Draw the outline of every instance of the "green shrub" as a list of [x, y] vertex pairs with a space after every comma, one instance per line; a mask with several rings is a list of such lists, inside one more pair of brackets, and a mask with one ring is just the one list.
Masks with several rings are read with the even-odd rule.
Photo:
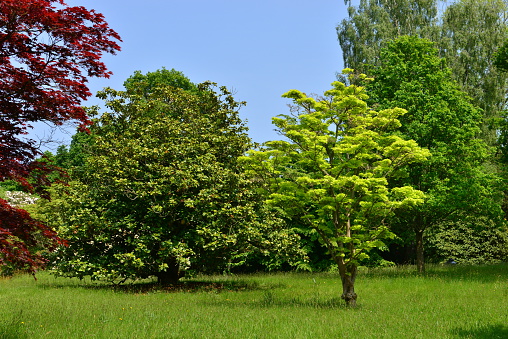
[[494, 222], [482, 217], [480, 217], [475, 220], [455, 221], [444, 222], [429, 231], [427, 235], [426, 252], [428, 260], [432, 262], [444, 262], [449, 259], [454, 259], [457, 263], [472, 264], [481, 264], [503, 262], [508, 260], [508, 228], [505, 226], [501, 227], [497, 227]]

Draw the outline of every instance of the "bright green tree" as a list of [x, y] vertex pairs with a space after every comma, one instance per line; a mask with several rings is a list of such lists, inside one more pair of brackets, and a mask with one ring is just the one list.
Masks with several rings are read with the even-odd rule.
[[412, 140], [404, 140], [393, 133], [400, 125], [398, 118], [406, 112], [399, 108], [375, 111], [368, 108], [366, 102], [367, 96], [363, 87], [334, 81], [332, 89], [324, 93], [325, 97], [322, 101], [311, 98], [296, 90], [289, 91], [283, 96], [292, 99], [301, 110], [291, 115], [280, 115], [272, 120], [280, 133], [287, 140], [267, 142], [261, 150], [253, 150], [243, 159], [256, 181], [262, 182], [269, 196], [268, 203], [282, 209], [289, 216], [298, 218], [319, 233], [320, 239], [337, 265], [342, 279], [342, 297], [349, 306], [355, 306], [357, 297], [354, 287], [359, 263], [368, 258], [370, 249], [384, 247], [382, 240], [394, 236], [384, 221], [396, 208], [409, 209], [423, 202], [423, 193], [409, 186], [388, 188], [388, 178], [402, 174], [401, 168], [409, 164], [425, 160], [431, 153], [421, 148]]
[[216, 89], [209, 83], [199, 85], [192, 93], [183, 89], [162, 84], [147, 91], [140, 91], [132, 82], [126, 91], [105, 90], [99, 93], [109, 111], [96, 118], [87, 145], [87, 153], [80, 171], [72, 171], [72, 180], [67, 188], [61, 185], [52, 202], [40, 207], [38, 213], [58, 229], [60, 235], [68, 241], [68, 246], [60, 248], [54, 255], [56, 272], [61, 275], [118, 281], [156, 276], [162, 284], [177, 282], [183, 270], [211, 271], [242, 263], [247, 255], [254, 253], [274, 257], [290, 248], [292, 260], [298, 260], [297, 238], [284, 228], [280, 220], [267, 210], [261, 198], [245, 175], [237, 160], [251, 145], [245, 126], [237, 114], [240, 103], [236, 102], [225, 88]]
[[409, 111], [401, 119], [402, 126], [399, 131], [406, 137], [413, 139], [421, 146], [429, 149], [433, 156], [428, 162], [411, 166], [405, 177], [394, 182], [395, 185], [410, 185], [425, 192], [430, 199], [409, 213], [398, 213], [399, 229], [405, 230], [408, 224], [414, 230], [417, 256], [417, 264], [419, 271], [424, 271], [424, 232], [428, 227], [432, 227], [445, 220], [463, 218], [464, 214], [489, 216], [497, 219], [500, 215], [499, 188], [495, 186], [499, 179], [495, 175], [486, 173], [483, 166], [489, 158], [490, 150], [483, 140], [479, 139], [482, 111], [474, 106], [466, 95], [452, 79], [450, 69], [446, 67], [444, 59], [438, 56], [438, 49], [428, 40], [415, 37], [404, 36], [389, 42], [386, 48], [382, 49], [379, 66], [370, 70], [376, 79], [368, 87], [369, 103], [381, 109], [392, 107], [403, 107]]

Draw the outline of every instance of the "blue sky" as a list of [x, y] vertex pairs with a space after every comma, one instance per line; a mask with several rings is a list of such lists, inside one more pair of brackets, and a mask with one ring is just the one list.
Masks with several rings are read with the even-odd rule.
[[[248, 120], [249, 134], [254, 141], [261, 142], [280, 138], [273, 130], [271, 118], [279, 114], [287, 113], [288, 100], [280, 97], [283, 93], [291, 89], [297, 89], [307, 93], [321, 93], [329, 88], [330, 83], [335, 80], [335, 74], [343, 68], [342, 58], [335, 27], [347, 14], [343, 0], [261, 0], [253, 1], [231, 0], [146, 0], [142, 1], [122, 0], [67, 0], [68, 5], [80, 5], [104, 14], [111, 28], [115, 29], [122, 37], [122, 51], [115, 56], [106, 55], [103, 60], [113, 73], [111, 79], [90, 79], [89, 87], [94, 94], [105, 86], [122, 90], [124, 81], [138, 69], [144, 73], [165, 67], [183, 72], [193, 82], [213, 81], [234, 91], [236, 100], [248, 102], [240, 111], [241, 118]], [[93, 97], [83, 105], [97, 104], [101, 101]], [[42, 137], [43, 130], [38, 126], [36, 132]], [[69, 140], [69, 136], [59, 134], [60, 139]]]

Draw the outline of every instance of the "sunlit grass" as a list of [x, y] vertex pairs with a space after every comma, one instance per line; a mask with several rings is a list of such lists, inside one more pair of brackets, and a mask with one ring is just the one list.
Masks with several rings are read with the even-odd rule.
[[357, 281], [358, 305], [357, 309], [346, 309], [340, 297], [340, 280], [337, 274], [290, 273], [231, 276], [196, 277], [175, 288], [159, 288], [146, 283], [119, 288], [73, 279], [55, 278], [45, 273], [39, 274], [37, 283], [29, 275], [0, 280], [0, 338], [508, 338], [508, 265], [475, 267], [431, 267], [425, 275], [416, 274], [413, 267], [396, 268], [362, 271]]

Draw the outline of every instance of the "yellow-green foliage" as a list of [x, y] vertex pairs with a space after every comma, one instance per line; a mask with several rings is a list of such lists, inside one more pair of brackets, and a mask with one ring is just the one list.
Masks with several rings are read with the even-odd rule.
[[[400, 108], [385, 109], [379, 112], [370, 109], [364, 100], [368, 98], [364, 87], [334, 82], [331, 89], [325, 93], [324, 99], [314, 99], [297, 90], [288, 91], [283, 97], [291, 98], [299, 111], [292, 115], [280, 115], [272, 120], [285, 140], [268, 142], [260, 149], [250, 151], [242, 160], [249, 169], [252, 176], [264, 183], [269, 203], [284, 210], [288, 217], [296, 218], [318, 232], [329, 253], [339, 266], [341, 273], [353, 275], [359, 262], [368, 258], [369, 250], [385, 246], [381, 240], [394, 236], [383, 221], [396, 209], [409, 209], [423, 202], [425, 195], [411, 186], [388, 187], [388, 178], [399, 177], [400, 169], [409, 164], [425, 161], [431, 154], [428, 150], [419, 147], [415, 141], [402, 139], [393, 132], [401, 125], [397, 118], [407, 112]], [[360, 76], [359, 81], [368, 81], [365, 76]]]

